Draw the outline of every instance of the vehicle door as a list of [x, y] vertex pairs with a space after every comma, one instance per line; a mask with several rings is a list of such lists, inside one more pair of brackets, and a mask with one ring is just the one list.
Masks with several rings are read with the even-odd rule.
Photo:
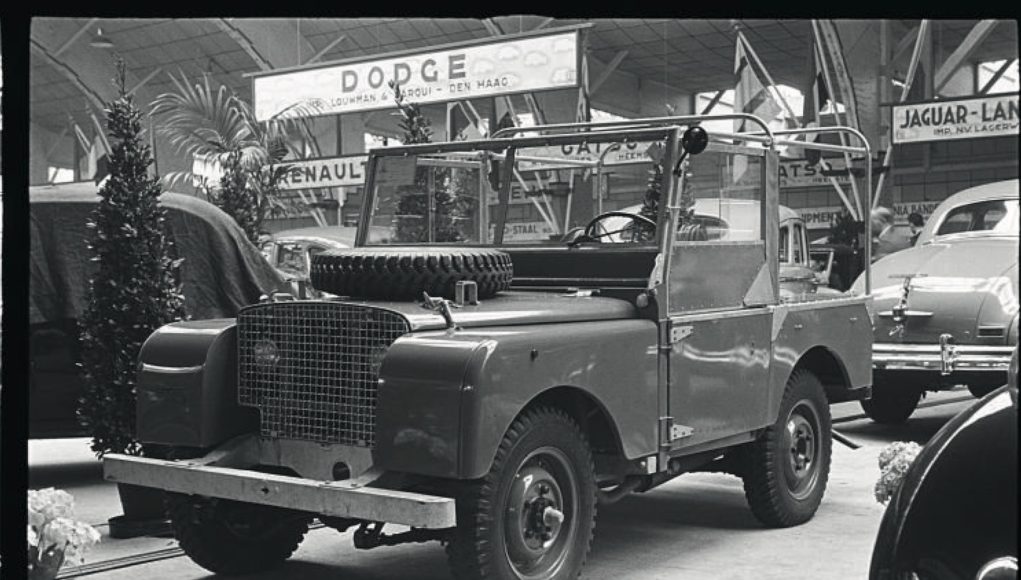
[[692, 158], [686, 185], [677, 188], [675, 206], [686, 207], [685, 198], [718, 200], [700, 203], [703, 213], [716, 213], [724, 229], [719, 236], [688, 234], [692, 229], [683, 227], [673, 242], [667, 271], [669, 332], [663, 333], [669, 350], [668, 377], [668, 408], [674, 424], [670, 438], [673, 449], [696, 446], [740, 434], [765, 425], [772, 317], [770, 304], [776, 304], [776, 255], [779, 246], [776, 154], [760, 149], [712, 144], [704, 153]]

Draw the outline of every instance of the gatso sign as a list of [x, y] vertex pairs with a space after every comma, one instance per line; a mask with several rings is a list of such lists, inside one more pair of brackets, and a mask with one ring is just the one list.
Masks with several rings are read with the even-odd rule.
[[315, 115], [328, 115], [396, 107], [389, 81], [397, 81], [408, 100], [421, 104], [578, 86], [580, 57], [578, 28], [566, 31], [518, 35], [494, 41], [463, 43], [438, 49], [407, 51], [381, 58], [377, 57], [329, 63], [321, 66], [253, 75], [253, 99], [256, 119], [263, 121], [300, 104], [313, 110]]
[[953, 99], [897, 106], [893, 107], [893, 142], [897, 144], [970, 138], [978, 137], [1015, 136], [1019, 135], [1019, 116], [1018, 107], [1019, 97], [1017, 93], [967, 99]]

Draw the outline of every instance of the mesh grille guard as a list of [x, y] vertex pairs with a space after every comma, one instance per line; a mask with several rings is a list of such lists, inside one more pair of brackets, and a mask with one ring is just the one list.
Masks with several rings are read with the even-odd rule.
[[244, 309], [238, 314], [238, 404], [259, 408], [262, 436], [372, 447], [374, 443], [377, 386], [380, 366], [388, 348], [396, 339], [410, 331], [410, 325], [403, 316], [392, 311], [358, 305], [320, 301], [295, 301], [254, 305]]

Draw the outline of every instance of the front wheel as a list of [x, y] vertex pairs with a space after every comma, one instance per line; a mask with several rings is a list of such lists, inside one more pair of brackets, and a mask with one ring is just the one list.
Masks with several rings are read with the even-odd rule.
[[234, 501], [179, 494], [168, 494], [167, 502], [168, 512], [175, 534], [181, 548], [195, 563], [216, 574], [235, 575], [254, 573], [276, 567], [292, 555], [306, 534], [312, 516], [285, 509]]
[[593, 461], [586, 438], [574, 421], [561, 410], [543, 407], [527, 412], [514, 421], [504, 437], [489, 473], [480, 481], [470, 486], [457, 502], [458, 525], [455, 537], [447, 549], [452, 572], [459, 580], [503, 579], [534, 580], [577, 579], [588, 553], [593, 535], [595, 514], [595, 487]]
[[832, 440], [830, 411], [823, 387], [816, 376], [807, 370], [801, 369], [794, 372], [787, 382], [777, 421], [767, 429], [760, 438], [746, 447], [743, 481], [746, 498], [753, 513], [760, 522], [771, 527], [788, 527], [806, 522], [814, 516], [823, 497], [829, 474]]

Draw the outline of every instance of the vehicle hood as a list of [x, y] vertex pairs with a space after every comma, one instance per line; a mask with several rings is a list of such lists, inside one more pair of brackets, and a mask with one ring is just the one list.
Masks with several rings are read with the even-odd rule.
[[[478, 305], [452, 308], [453, 319], [458, 326], [469, 328], [495, 326], [592, 321], [636, 318], [638, 314], [636, 307], [625, 300], [595, 296], [579, 296], [559, 293], [511, 291], [502, 293], [492, 298], [480, 301]], [[438, 313], [423, 307], [417, 302], [400, 302], [369, 300], [344, 300], [348, 303], [369, 305], [398, 312], [408, 319], [413, 331], [445, 329], [444, 318]]]
[[[895, 253], [876, 262], [872, 268], [872, 281], [875, 312], [875, 340], [886, 342], [894, 341], [889, 332], [896, 326], [890, 317], [881, 316], [900, 301], [905, 276], [911, 276], [907, 305], [910, 311], [931, 312], [933, 316], [909, 316], [901, 339], [905, 342], [936, 342], [941, 333], [951, 333], [959, 343], [985, 342], [1003, 344], [1011, 321], [1018, 311], [1018, 238], [990, 237], [962, 239], [925, 244]], [[978, 329], [982, 326], [1004, 326], [1003, 336], [978, 340]], [[862, 291], [863, 277], [854, 284], [857, 290]]]

